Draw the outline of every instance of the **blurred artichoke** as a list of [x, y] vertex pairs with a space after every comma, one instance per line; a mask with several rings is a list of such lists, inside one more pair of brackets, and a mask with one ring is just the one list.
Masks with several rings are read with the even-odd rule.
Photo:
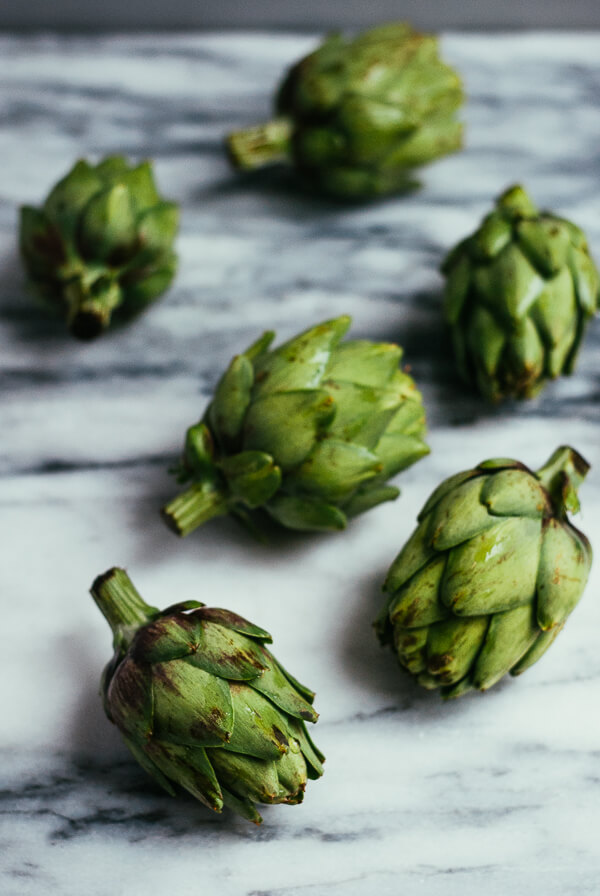
[[364, 199], [405, 190], [414, 186], [413, 169], [462, 147], [462, 126], [454, 116], [464, 97], [459, 75], [439, 58], [436, 37], [417, 33], [408, 24], [396, 23], [377, 27], [349, 40], [339, 35], [330, 36], [318, 49], [292, 67], [278, 90], [275, 106], [277, 118], [269, 122], [228, 136], [228, 149], [234, 165], [241, 169], [253, 169], [277, 162], [292, 163], [308, 187], [345, 199]]
[[473, 689], [487, 690], [508, 672], [516, 676], [537, 661], [553, 641], [583, 593], [593, 559], [588, 539], [570, 524], [566, 511], [578, 512], [577, 488], [590, 468], [586, 461], [570, 447], [561, 447], [536, 474], [517, 461], [504, 458], [485, 461], [475, 468], [448, 478], [434, 491], [418, 517], [419, 525], [390, 568], [384, 587], [389, 600], [375, 624], [381, 643], [392, 645], [402, 665], [426, 688], [440, 688], [444, 697], [455, 697]]
[[600, 278], [589, 254], [585, 234], [571, 222], [546, 212], [539, 212], [523, 188], [517, 184], [499, 197], [494, 211], [486, 217], [478, 230], [460, 243], [447, 257], [442, 268], [447, 277], [445, 297], [445, 316], [451, 328], [458, 368], [465, 382], [476, 386], [488, 400], [496, 401], [509, 396], [528, 399], [540, 391], [546, 380], [572, 371], [587, 322], [597, 309]]
[[172, 248], [178, 225], [178, 205], [161, 199], [156, 188], [150, 161], [131, 168], [121, 156], [107, 158], [95, 166], [81, 159], [52, 190], [41, 208], [21, 207], [20, 250], [34, 292], [42, 304], [65, 318], [73, 334], [80, 339], [96, 338], [109, 324], [113, 313], [128, 317], [146, 307], [170, 285], [176, 270], [176, 256]]
[[396, 345], [363, 341], [339, 342], [350, 325], [350, 317], [340, 317], [309, 329], [274, 350], [268, 350], [275, 333], [268, 332], [244, 352], [234, 358], [220, 382], [202, 421], [187, 430], [183, 457], [178, 472], [180, 482], [191, 481], [191, 485], [162, 510], [166, 521], [179, 535], [185, 535], [215, 516], [230, 513], [256, 532], [260, 509], [284, 527], [301, 530], [343, 530], [349, 518], [398, 495], [398, 489], [386, 484], [388, 479], [429, 452], [424, 440], [425, 418], [419, 392], [410, 376], [397, 367], [403, 351]]
[[211, 809], [220, 813], [225, 804], [256, 824], [262, 821], [254, 803], [301, 803], [307, 780], [321, 777], [323, 757], [307, 733], [304, 720], [315, 722], [318, 716], [311, 705], [315, 695], [288, 674], [263, 645], [273, 640], [268, 633], [233, 613], [192, 601], [177, 604], [161, 612], [145, 603], [124, 570], [114, 568], [96, 579], [90, 592], [113, 630], [115, 654], [103, 673], [102, 694], [107, 717], [117, 725], [136, 760], [168, 793], [175, 795], [174, 785], [178, 784]]

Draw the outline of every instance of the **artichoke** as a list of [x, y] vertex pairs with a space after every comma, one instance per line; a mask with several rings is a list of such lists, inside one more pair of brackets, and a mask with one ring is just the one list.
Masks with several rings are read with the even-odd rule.
[[177, 203], [162, 200], [155, 185], [151, 163], [147, 161], [132, 168], [121, 156], [107, 157], [95, 166], [81, 159], [52, 190], [41, 208], [22, 206], [20, 221], [20, 250], [33, 292], [44, 306], [64, 317], [72, 333], [80, 339], [96, 338], [109, 324], [113, 313], [128, 317], [144, 308], [165, 291], [174, 277], [177, 259], [172, 247], [177, 230], [179, 214]]
[[115, 567], [96, 579], [90, 593], [113, 630], [115, 654], [103, 672], [101, 688], [106, 715], [118, 728], [135, 759], [169, 794], [175, 795], [174, 785], [179, 785], [212, 810], [220, 813], [225, 805], [257, 824], [262, 820], [254, 803], [301, 803], [307, 780], [322, 776], [324, 757], [309, 738], [304, 722], [318, 720], [312, 705], [314, 694], [286, 672], [264, 645], [272, 640], [267, 632], [226, 609], [209, 608], [197, 601], [181, 602], [161, 612], [145, 603], [124, 570]]
[[244, 352], [234, 358], [219, 383], [202, 421], [187, 430], [182, 461], [176, 471], [180, 481], [192, 484], [162, 510], [167, 524], [180, 535], [186, 535], [214, 516], [229, 513], [258, 534], [261, 512], [284, 527], [300, 530], [336, 530], [345, 528], [348, 518], [399, 495], [398, 489], [386, 484], [388, 479], [429, 452], [423, 440], [425, 421], [420, 395], [411, 377], [397, 367], [403, 351], [396, 345], [363, 341], [339, 342], [351, 323], [347, 316], [319, 324], [273, 350], [268, 350], [275, 333], [267, 332]]
[[439, 58], [436, 37], [415, 32], [408, 24], [396, 23], [379, 26], [350, 40], [336, 34], [328, 38], [318, 49], [292, 67], [279, 88], [275, 103], [276, 119], [228, 136], [228, 148], [233, 164], [240, 169], [253, 169], [277, 162], [291, 163], [309, 188], [345, 199], [363, 199], [404, 191], [414, 185], [413, 169], [462, 147], [462, 125], [454, 116], [464, 97], [459, 75]]
[[572, 371], [587, 322], [597, 309], [600, 277], [589, 254], [585, 234], [573, 223], [547, 212], [539, 212], [523, 188], [516, 184], [500, 196], [493, 212], [486, 217], [478, 230], [455, 247], [441, 267], [447, 278], [445, 293], [445, 316], [450, 326], [458, 368], [462, 377], [467, 383], [476, 385], [485, 398], [493, 402], [509, 396], [528, 399], [540, 391], [546, 380]]
[[440, 688], [443, 697], [455, 697], [474, 689], [487, 690], [508, 672], [516, 676], [535, 663], [551, 644], [583, 593], [593, 558], [587, 538], [570, 524], [566, 513], [578, 511], [577, 489], [590, 467], [573, 448], [560, 447], [540, 470], [533, 472], [517, 461], [502, 458], [485, 461], [475, 468], [448, 478], [432, 494], [418, 517], [419, 524], [389, 570], [384, 587], [389, 599], [375, 624], [381, 642], [393, 646], [401, 665], [428, 689]]

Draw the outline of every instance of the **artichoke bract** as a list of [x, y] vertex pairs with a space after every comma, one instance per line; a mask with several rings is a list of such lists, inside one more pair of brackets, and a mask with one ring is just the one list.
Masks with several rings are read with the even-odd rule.
[[434, 491], [418, 516], [419, 524], [389, 570], [384, 588], [389, 598], [374, 626], [382, 643], [393, 647], [401, 665], [428, 689], [440, 688], [443, 697], [455, 697], [474, 689], [487, 690], [508, 672], [516, 676], [536, 662], [552, 643], [582, 595], [591, 566], [592, 552], [588, 539], [569, 522], [566, 511], [578, 512], [577, 489], [590, 467], [572, 447], [560, 447], [540, 470], [533, 472], [517, 461], [502, 458], [485, 461], [474, 469], [451, 476]]
[[485, 398], [495, 402], [510, 396], [522, 399], [535, 396], [548, 380], [572, 372], [587, 323], [597, 310], [600, 278], [589, 252], [584, 233], [572, 222], [537, 209], [524, 189], [516, 184], [497, 199], [495, 210], [486, 217], [477, 231], [457, 245], [441, 266], [447, 278], [445, 293], [445, 317], [450, 326], [459, 373], [467, 383], [476, 386]]
[[350, 317], [345, 316], [316, 325], [275, 349], [268, 350], [275, 333], [269, 331], [245, 351], [234, 358], [219, 383], [202, 421], [188, 428], [181, 463], [177, 470], [179, 481], [192, 483], [162, 510], [167, 524], [177, 533], [184, 536], [213, 517], [229, 513], [254, 531], [259, 532], [261, 512], [285, 527], [300, 530], [333, 530], [345, 528], [348, 518], [399, 495], [398, 489], [387, 484], [388, 479], [429, 452], [424, 440], [425, 417], [420, 395], [412, 378], [398, 367], [402, 351], [397, 345], [364, 341], [340, 341], [350, 325]]
[[107, 328], [113, 315], [129, 317], [143, 309], [168, 288], [175, 274], [177, 259], [173, 246], [178, 227], [179, 213], [177, 204], [163, 199], [157, 191], [151, 163], [147, 161], [132, 167], [120, 155], [106, 158], [95, 166], [81, 159], [52, 190], [41, 208], [22, 206], [20, 220], [20, 251], [33, 292], [44, 306], [65, 318], [72, 333], [81, 340], [94, 338]]
[[436, 37], [415, 32], [408, 24], [398, 23], [379, 26], [352, 39], [333, 34], [315, 51], [293, 66], [280, 86], [275, 103], [276, 118], [268, 123], [228, 135], [228, 149], [231, 160], [238, 169], [251, 170], [275, 163], [293, 164], [304, 183], [315, 190], [353, 201], [406, 190], [414, 186], [413, 169], [462, 147], [462, 126], [455, 114], [464, 97], [459, 75], [439, 57]]
[[196, 600], [179, 603], [161, 611], [146, 604], [123, 569], [113, 568], [95, 580], [90, 593], [113, 630], [115, 655], [104, 670], [101, 688], [106, 715], [119, 729], [126, 744], [140, 765], [171, 795], [176, 795], [175, 785], [179, 785], [212, 810], [220, 813], [225, 805], [257, 824], [262, 821], [255, 804], [299, 804], [303, 798], [307, 780], [322, 776], [324, 757], [309, 738], [304, 721], [316, 722], [318, 716], [312, 706], [314, 694], [291, 676], [264, 646], [272, 640], [267, 632], [228, 610], [207, 607]]

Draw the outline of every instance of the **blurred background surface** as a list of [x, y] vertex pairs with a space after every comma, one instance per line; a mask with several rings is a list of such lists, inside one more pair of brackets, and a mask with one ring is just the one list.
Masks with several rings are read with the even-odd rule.
[[365, 4], [364, 0], [304, 0], [300, 3], [289, 0], [156, 0], [56, 0], [22, 0], [18, 2], [0, 0], [0, 29], [93, 31], [102, 30], [151, 30], [193, 28], [285, 28], [306, 29], [370, 25], [378, 21], [408, 19], [418, 27], [436, 29], [482, 29], [557, 28], [580, 29], [600, 27], [600, 0], [506, 0], [500, 3], [495, 0], [373, 0]]

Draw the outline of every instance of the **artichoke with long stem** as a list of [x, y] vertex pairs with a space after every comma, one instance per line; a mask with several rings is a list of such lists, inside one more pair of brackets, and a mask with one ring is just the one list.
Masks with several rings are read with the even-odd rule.
[[310, 739], [304, 722], [315, 722], [318, 716], [312, 706], [315, 694], [286, 672], [265, 645], [273, 640], [267, 632], [228, 610], [207, 607], [196, 600], [181, 602], [161, 611], [146, 604], [123, 569], [112, 568], [95, 580], [90, 593], [113, 630], [114, 656], [104, 670], [101, 689], [106, 715], [117, 726], [136, 761], [172, 796], [178, 785], [216, 813], [227, 806], [257, 825], [262, 820], [255, 804], [300, 804], [308, 781], [322, 776], [324, 757]]

